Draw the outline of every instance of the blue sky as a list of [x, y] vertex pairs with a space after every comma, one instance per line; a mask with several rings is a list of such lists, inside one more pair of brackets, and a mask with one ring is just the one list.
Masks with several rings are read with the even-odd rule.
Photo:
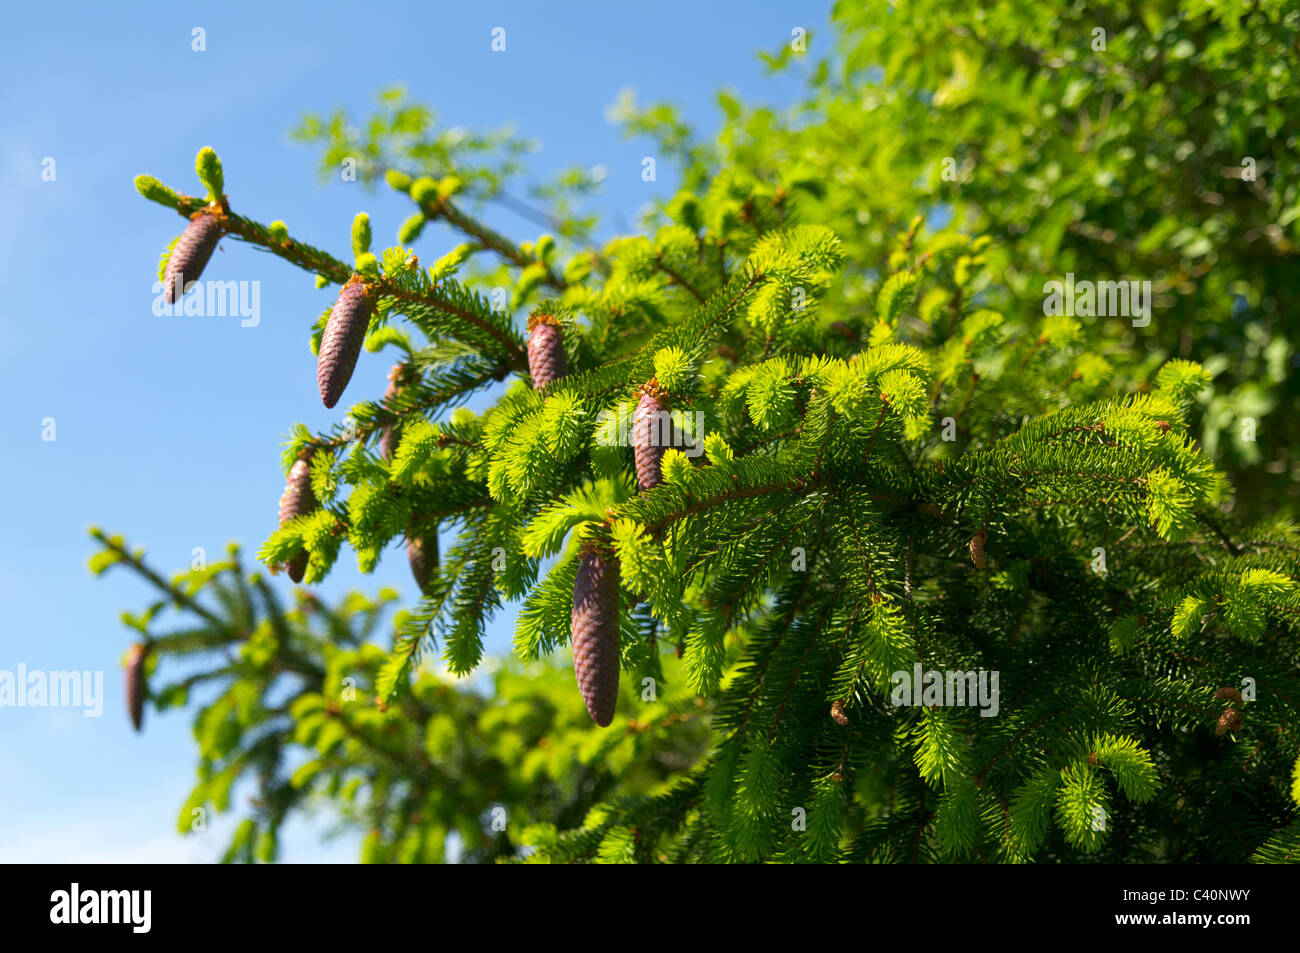
[[[148, 591], [124, 572], [95, 579], [86, 570], [89, 524], [123, 533], [167, 574], [187, 567], [197, 546], [215, 560], [232, 539], [254, 552], [273, 527], [283, 481], [279, 445], [294, 421], [323, 430], [353, 401], [382, 393], [389, 359], [365, 353], [340, 408], [326, 412], [317, 395], [308, 329], [331, 298], [304, 273], [246, 245], [227, 240], [204, 277], [261, 282], [261, 323], [245, 329], [236, 318], [155, 317], [151, 310], [157, 257], [182, 225], [179, 218], [140, 198], [130, 183], [144, 171], [183, 191], [197, 192], [193, 156], [205, 144], [222, 155], [232, 207], [264, 222], [285, 219], [294, 235], [347, 258], [350, 221], [360, 209], [371, 213], [378, 248], [390, 244], [411, 208], [388, 190], [372, 193], [339, 181], [321, 185], [315, 150], [289, 141], [287, 131], [305, 111], [369, 113], [378, 89], [398, 82], [435, 110], [442, 124], [488, 130], [509, 123], [543, 143], [533, 167], [541, 178], [575, 165], [604, 165], [609, 174], [596, 206], [609, 221], [634, 221], [647, 200], [673, 192], [674, 170], [661, 162], [657, 183], [640, 180], [646, 143], [626, 140], [603, 116], [623, 86], [644, 100], [672, 99], [704, 133], [718, 127], [714, 92], [728, 86], [746, 100], [788, 105], [799, 94], [796, 76], [766, 77], [755, 53], [778, 48], [802, 25], [824, 49], [828, 6], [821, 3], [516, 3], [229, 4], [31, 4], [10, 6], [0, 41], [0, 257], [4, 262], [0, 307], [4, 526], [0, 558], [0, 669], [103, 671], [104, 713], [92, 719], [73, 709], [0, 708], [0, 861], [203, 861], [215, 858], [231, 825], [218, 819], [204, 836], [178, 837], [174, 820], [192, 782], [195, 755], [187, 712], [148, 719], [144, 735], [133, 734], [125, 717], [120, 660], [130, 638], [118, 614], [144, 607]], [[320, 591], [329, 598], [351, 588], [412, 590], [404, 558], [392, 558], [367, 578], [345, 557]], [[322, 842], [320, 822], [297, 824], [284, 839], [283, 860], [354, 860], [352, 837]], [[537, 227], [501, 212], [491, 224], [521, 239], [535, 238]], [[449, 249], [441, 232], [427, 231], [415, 247], [428, 262]], [[490, 632], [489, 652], [508, 652], [512, 626], [505, 619]], [[491, 51], [491, 30], [506, 28], [507, 50]], [[190, 49], [195, 26], [206, 32], [206, 52]], [[54, 158], [54, 181], [41, 178], [45, 158]], [[54, 418], [54, 441], [42, 440], [45, 418]]]

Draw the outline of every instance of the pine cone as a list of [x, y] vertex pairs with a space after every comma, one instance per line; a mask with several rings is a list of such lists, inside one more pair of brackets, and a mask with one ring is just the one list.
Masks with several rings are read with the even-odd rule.
[[1214, 700], [1219, 701], [1229, 699], [1234, 702], [1238, 703], [1242, 703], [1242, 697], [1240, 691], [1233, 687], [1225, 686], [1217, 689], [1213, 695]]
[[[292, 466], [286, 482], [286, 487], [279, 504], [279, 523], [281, 527], [297, 517], [308, 514], [316, 509], [316, 502], [311, 486], [310, 463], [310, 452], [299, 458]], [[302, 550], [286, 566], [289, 576], [294, 583], [301, 583], [308, 563], [308, 554]]]
[[412, 573], [422, 595], [427, 592], [430, 579], [438, 564], [439, 554], [438, 536], [435, 530], [423, 536], [408, 536], [407, 543], [408, 559]]
[[373, 302], [364, 280], [360, 275], [353, 275], [344, 285], [328, 319], [319, 347], [317, 375], [321, 398], [326, 408], [334, 407], [351, 378], [368, 329]]
[[551, 383], [567, 374], [567, 364], [560, 324], [556, 318], [548, 314], [534, 314], [528, 319], [530, 333], [527, 345], [530, 376], [535, 390], [541, 390]]
[[1216, 725], [1215, 733], [1218, 737], [1230, 732], [1235, 733], [1241, 730], [1243, 722], [1239, 711], [1234, 708], [1230, 707], [1224, 710], [1220, 716]]
[[971, 539], [969, 546], [972, 563], [978, 569], [982, 570], [986, 568], [987, 562], [985, 552], [985, 545], [987, 538], [987, 532], [981, 528]]
[[849, 724], [849, 719], [844, 710], [844, 701], [836, 699], [831, 706], [830, 714], [831, 718], [840, 726], [845, 726]]
[[635, 410], [632, 423], [632, 436], [638, 485], [642, 492], [650, 490], [662, 481], [661, 462], [671, 430], [664, 423], [669, 412], [666, 394], [653, 379], [642, 388], [642, 395]]
[[223, 227], [219, 216], [208, 211], [200, 211], [192, 216], [189, 224], [171, 252], [164, 271], [163, 286], [164, 300], [170, 305], [184, 294], [186, 283], [198, 280], [217, 245], [223, 232]]
[[[396, 426], [384, 427], [379, 446], [381, 457], [386, 460], [391, 460], [398, 443], [400, 435]], [[400, 370], [400, 365], [394, 365], [388, 376], [388, 385], [384, 397], [385, 402], [391, 400], [398, 392], [400, 388], [397, 381]]]
[[286, 564], [286, 568], [291, 580], [296, 584], [302, 582], [309, 562], [309, 557], [306, 551], [302, 551], [295, 556]]
[[146, 685], [144, 667], [148, 651], [143, 643], [134, 643], [129, 650], [125, 673], [125, 692], [130, 720], [136, 732], [141, 731], [143, 716], [143, 709], [146, 692]]
[[582, 550], [577, 570], [571, 619], [573, 653], [577, 680], [589, 714], [599, 726], [606, 727], [612, 722], [617, 700], [619, 676], [619, 584], [620, 568], [616, 555], [589, 544]]

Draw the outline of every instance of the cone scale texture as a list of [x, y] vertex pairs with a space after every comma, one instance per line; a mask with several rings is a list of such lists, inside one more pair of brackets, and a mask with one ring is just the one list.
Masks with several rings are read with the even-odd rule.
[[662, 480], [661, 463], [671, 432], [671, 424], [668, 417], [669, 407], [664, 393], [653, 380], [644, 387], [632, 420], [632, 438], [638, 486], [642, 492], [648, 491], [659, 484]]
[[[398, 428], [394, 425], [384, 428], [380, 440], [379, 447], [381, 459], [391, 460], [396, 449], [399, 437]], [[384, 397], [385, 402], [389, 401], [398, 393], [399, 387], [397, 378], [400, 366], [396, 364], [390, 372], [388, 378], [388, 384]]]
[[[304, 456], [295, 461], [289, 473], [279, 506], [279, 523], [281, 527], [298, 517], [312, 512], [316, 507], [311, 482], [309, 457]], [[302, 581], [308, 561], [308, 554], [304, 551], [299, 553], [287, 564], [286, 568], [292, 581], [297, 584]]]
[[174, 304], [184, 293], [186, 284], [198, 280], [224, 232], [219, 216], [206, 211], [195, 214], [169, 256], [164, 273], [163, 285], [164, 299], [168, 304]]
[[606, 727], [612, 722], [617, 700], [619, 675], [619, 562], [612, 552], [589, 546], [581, 554], [576, 575], [571, 623], [572, 641], [576, 678], [589, 714], [599, 726]]
[[562, 332], [557, 320], [551, 315], [540, 314], [529, 317], [530, 333], [527, 345], [529, 372], [535, 390], [540, 390], [567, 374], [567, 363], [563, 345]]
[[320, 395], [325, 407], [332, 408], [336, 405], [352, 375], [367, 332], [373, 303], [362, 277], [354, 274], [343, 287], [327, 321], [318, 352], [317, 376]]

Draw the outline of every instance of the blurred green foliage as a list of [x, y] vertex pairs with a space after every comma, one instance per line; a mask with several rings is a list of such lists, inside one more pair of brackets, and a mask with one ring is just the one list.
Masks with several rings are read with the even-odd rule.
[[693, 762], [707, 740], [707, 705], [681, 688], [624, 684], [639, 696], [635, 719], [624, 719], [608, 732], [594, 732], [570, 671], [546, 662], [500, 661], [470, 682], [423, 669], [400, 700], [388, 705], [379, 698], [375, 683], [389, 653], [373, 639], [390, 623], [396, 593], [386, 589], [374, 600], [355, 593], [331, 607], [303, 588], [287, 606], [262, 574], [244, 570], [239, 549], [232, 546], [226, 560], [166, 579], [145, 563], [142, 552], [95, 531], [102, 547], [91, 562], [96, 574], [121, 565], [151, 581], [159, 597], [133, 625], [149, 649], [153, 710], [191, 709], [198, 760], [198, 781], [177, 817], [181, 834], [206, 826], [207, 812], [235, 811], [243, 816], [223, 856], [227, 862], [276, 861], [281, 827], [294, 812], [316, 812], [337, 829], [360, 832], [364, 862], [485, 862], [518, 856], [530, 825], [575, 827], [593, 805], [610, 798], [653, 792]]

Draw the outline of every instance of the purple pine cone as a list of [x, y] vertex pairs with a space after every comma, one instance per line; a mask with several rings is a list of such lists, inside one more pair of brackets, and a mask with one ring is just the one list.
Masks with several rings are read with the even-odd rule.
[[535, 390], [540, 390], [567, 374], [567, 363], [563, 345], [562, 332], [558, 322], [552, 315], [536, 314], [529, 318], [530, 334], [527, 345], [530, 375]]
[[426, 593], [432, 575], [437, 566], [439, 557], [438, 537], [435, 530], [424, 536], [408, 536], [407, 543], [408, 559], [412, 573], [422, 595]]
[[672, 432], [666, 395], [653, 380], [642, 389], [642, 395], [633, 416], [632, 427], [632, 439], [639, 490], [643, 492], [650, 490], [662, 481], [661, 462]]
[[618, 695], [620, 653], [619, 646], [619, 589], [620, 567], [616, 555], [606, 550], [590, 547], [583, 550], [578, 563], [571, 620], [573, 654], [577, 681], [589, 714], [599, 726], [606, 727], [612, 722]]
[[[293, 464], [286, 482], [286, 487], [279, 504], [279, 523], [281, 527], [298, 517], [310, 513], [316, 509], [316, 501], [311, 487], [310, 464], [310, 455], [304, 455]], [[301, 583], [308, 563], [308, 554], [303, 550], [291, 559], [286, 566], [289, 576], [294, 583]]]
[[127, 660], [125, 676], [125, 691], [131, 723], [137, 732], [141, 730], [143, 717], [143, 709], [146, 691], [144, 667], [147, 656], [146, 647], [141, 643], [136, 643], [131, 646]]
[[320, 394], [325, 407], [330, 408], [335, 406], [351, 378], [368, 329], [373, 302], [363, 279], [358, 275], [353, 275], [343, 287], [328, 319], [319, 347], [317, 375]]
[[163, 286], [164, 300], [170, 305], [184, 294], [186, 284], [198, 280], [216, 247], [223, 232], [223, 226], [217, 215], [204, 211], [195, 214], [169, 256], [164, 273]]
[[[398, 427], [394, 426], [388, 426], [383, 429], [379, 445], [381, 458], [385, 460], [391, 460], [396, 449], [399, 437]], [[401, 365], [395, 365], [390, 372], [388, 378], [388, 384], [383, 401], [388, 402], [398, 393], [399, 387], [397, 380]]]

